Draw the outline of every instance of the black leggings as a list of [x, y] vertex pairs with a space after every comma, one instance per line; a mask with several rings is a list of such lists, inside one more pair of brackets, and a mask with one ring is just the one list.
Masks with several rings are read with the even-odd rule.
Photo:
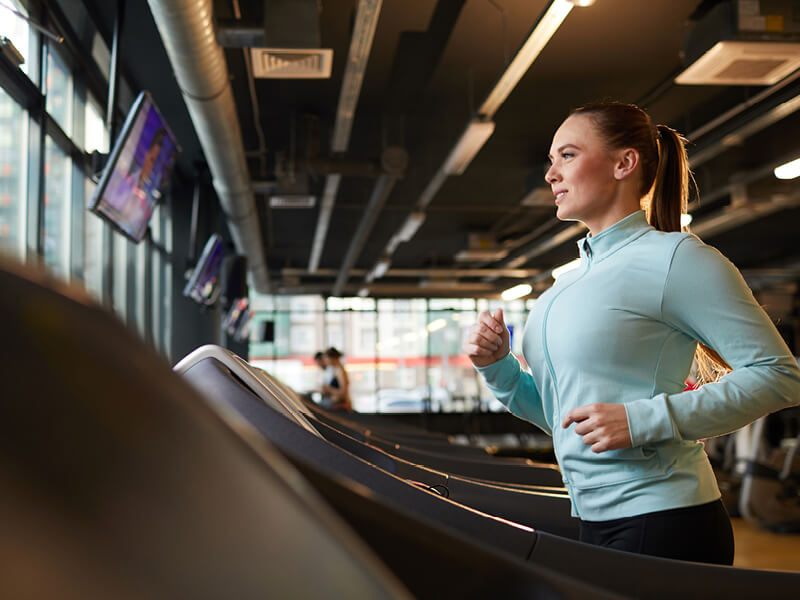
[[708, 563], [732, 565], [734, 556], [734, 541], [730, 520], [721, 499], [707, 504], [649, 513], [632, 517], [599, 522], [581, 521], [580, 530], [580, 541], [609, 548], [660, 557]]

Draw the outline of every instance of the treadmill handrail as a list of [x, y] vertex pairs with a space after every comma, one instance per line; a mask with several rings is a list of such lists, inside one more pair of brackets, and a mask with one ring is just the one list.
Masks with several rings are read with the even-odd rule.
[[[213, 344], [207, 344], [200, 347], [188, 354], [173, 367], [173, 371], [179, 374], [183, 374], [197, 363], [208, 358], [214, 359], [221, 363], [242, 381], [255, 394], [268, 405], [291, 420], [295, 421], [308, 431], [319, 437], [320, 433], [313, 426], [289, 401], [281, 397], [282, 395], [268, 379], [262, 375], [239, 356], [227, 349]], [[203, 389], [197, 389], [205, 395]]]

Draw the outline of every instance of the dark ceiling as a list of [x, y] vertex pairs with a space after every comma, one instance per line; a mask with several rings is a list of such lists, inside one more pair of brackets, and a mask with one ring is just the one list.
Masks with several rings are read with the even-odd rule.
[[[524, 280], [550, 285], [549, 270], [575, 257], [578, 230], [552, 241], [553, 236], [572, 225], [555, 221], [553, 205], [527, 206], [520, 204], [530, 190], [542, 184], [543, 167], [552, 134], [571, 108], [593, 100], [610, 99], [641, 103], [656, 122], [668, 124], [689, 135], [700, 200], [693, 204], [696, 232], [749, 272], [770, 268], [775, 281], [798, 279], [800, 218], [797, 180], [779, 183], [770, 170], [782, 158], [800, 156], [800, 110], [772, 110], [800, 94], [799, 78], [775, 91], [756, 86], [680, 86], [672, 81], [682, 69], [683, 42], [695, 19], [719, 2], [692, 0], [597, 0], [593, 6], [574, 9], [494, 116], [495, 132], [462, 175], [448, 177], [425, 208], [426, 220], [411, 241], [398, 245], [387, 273], [367, 286], [371, 295], [400, 296], [492, 295], [520, 281], [497, 270], [510, 266], [525, 269]], [[329, 158], [344, 159], [356, 165], [377, 164], [384, 147], [401, 145], [408, 154], [408, 166], [387, 197], [339, 292], [350, 295], [365, 287], [365, 274], [376, 264], [494, 84], [549, 4], [549, 0], [383, 0], [346, 153], [332, 158], [331, 140], [357, 0], [318, 0], [321, 48], [333, 48], [332, 77], [318, 80], [254, 79], [260, 121], [256, 124], [243, 48], [227, 47], [225, 51], [251, 176], [287, 192], [306, 191], [318, 199], [315, 208], [270, 209], [268, 195], [256, 194], [271, 282], [275, 291], [331, 293], [378, 180], [367, 171], [342, 176], [317, 272], [308, 269]], [[181, 140], [186, 166], [203, 156], [146, 2], [128, 2], [122, 45], [123, 68], [135, 85], [151, 90]], [[264, 23], [264, 0], [213, 0], [216, 22]], [[493, 241], [507, 253], [504, 259], [457, 261], [455, 255], [468, 248], [471, 233]], [[110, 32], [113, 14], [111, 3], [94, 2], [100, 31]], [[704, 126], [738, 107], [739, 113], [709, 129]]]

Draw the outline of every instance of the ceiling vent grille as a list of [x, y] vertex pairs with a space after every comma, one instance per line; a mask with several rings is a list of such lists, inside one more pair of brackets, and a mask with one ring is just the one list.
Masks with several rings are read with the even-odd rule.
[[274, 195], [270, 197], [269, 204], [271, 208], [276, 208], [280, 209], [289, 208], [313, 208], [316, 204], [316, 196], [312, 195], [294, 194], [283, 194], [281, 195]]
[[252, 48], [251, 53], [254, 77], [258, 78], [299, 79], [316, 79], [329, 78], [331, 74], [333, 49], [289, 49], [267, 48]]
[[773, 85], [800, 67], [800, 43], [779, 42], [720, 41], [675, 79], [677, 84], [742, 85]]

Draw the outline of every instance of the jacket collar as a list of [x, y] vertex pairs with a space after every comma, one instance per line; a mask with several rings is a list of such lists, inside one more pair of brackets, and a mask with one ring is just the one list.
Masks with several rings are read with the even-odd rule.
[[579, 252], [582, 258], [589, 257], [595, 260], [601, 259], [646, 233], [654, 228], [647, 223], [645, 211], [640, 210], [631, 214], [594, 236], [590, 234], [578, 241]]

